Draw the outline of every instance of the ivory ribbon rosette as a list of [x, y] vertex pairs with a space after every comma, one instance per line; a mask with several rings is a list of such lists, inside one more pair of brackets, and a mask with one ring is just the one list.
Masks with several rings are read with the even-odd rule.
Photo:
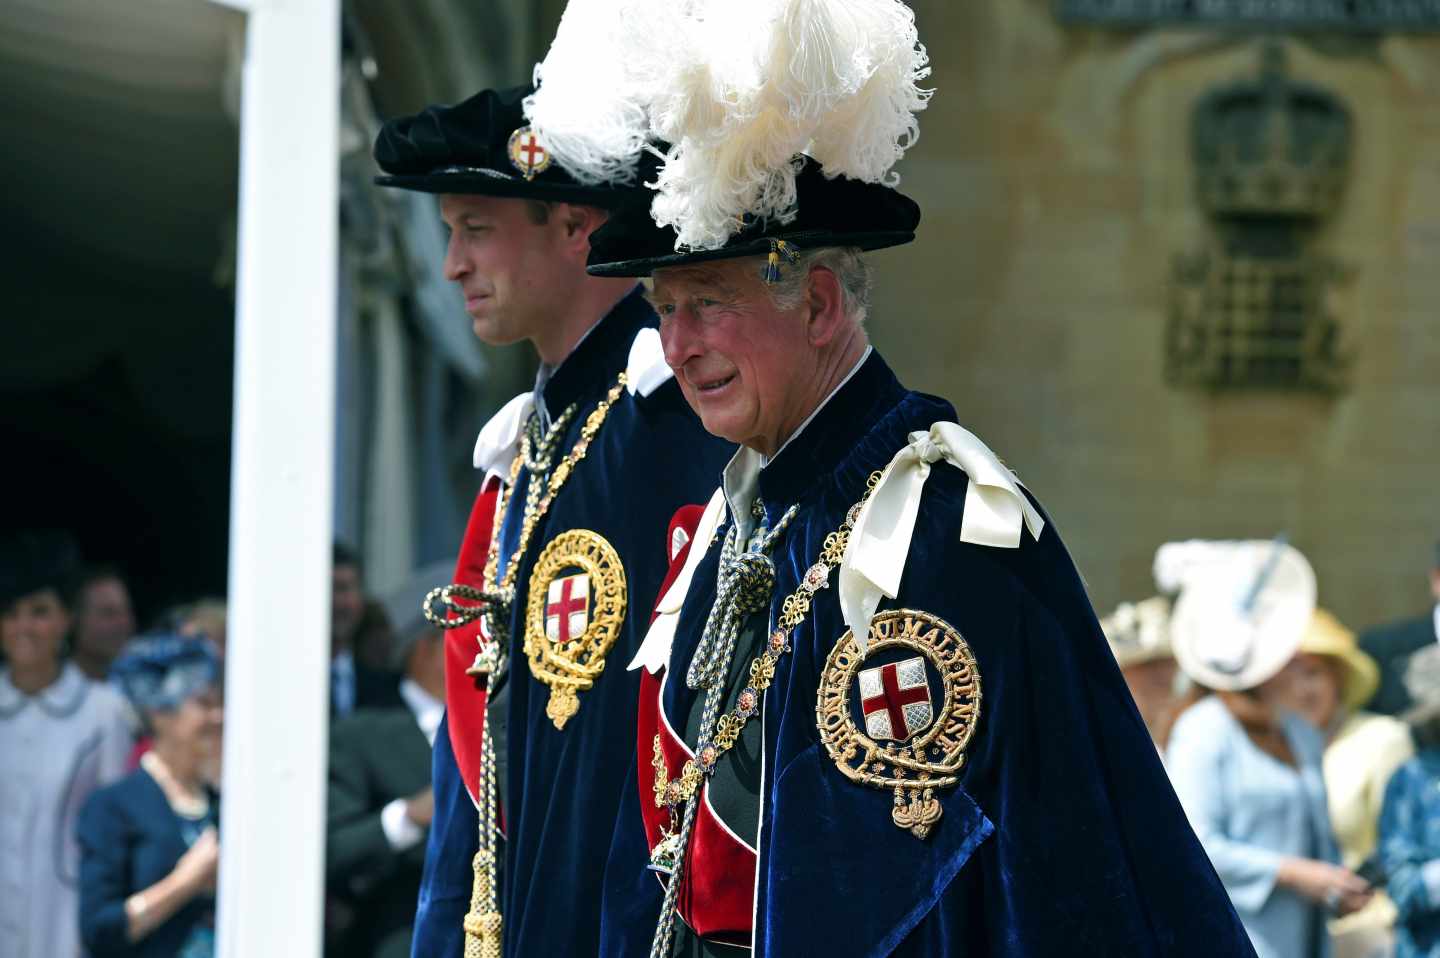
[[937, 422], [927, 431], [916, 431], [885, 468], [875, 488], [857, 515], [839, 571], [838, 589], [842, 615], [862, 653], [867, 645], [871, 621], [882, 597], [896, 599], [910, 549], [921, 497], [933, 464], [943, 460], [963, 470], [969, 479], [959, 537], [962, 542], [1002, 548], [1019, 548], [1024, 528], [1037, 540], [1044, 528], [1044, 518], [1023, 492], [1016, 477], [981, 440], [955, 423]]

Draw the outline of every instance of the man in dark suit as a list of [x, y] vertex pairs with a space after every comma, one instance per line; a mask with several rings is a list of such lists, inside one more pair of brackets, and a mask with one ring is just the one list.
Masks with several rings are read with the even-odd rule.
[[404, 708], [360, 709], [332, 726], [327, 817], [327, 879], [331, 894], [327, 954], [358, 958], [402, 958], [409, 955], [411, 932], [433, 805], [429, 783], [431, 747], [444, 710], [444, 649], [441, 635], [427, 627], [407, 630], [399, 651], [404, 671], [397, 688]]
[[1399, 715], [1413, 704], [1403, 680], [1407, 665], [1412, 655], [1418, 651], [1440, 641], [1440, 543], [1437, 543], [1434, 563], [1429, 574], [1431, 589], [1437, 604], [1431, 611], [1416, 618], [1375, 627], [1363, 633], [1359, 640], [1361, 648], [1380, 665], [1381, 682], [1377, 692], [1368, 705], [1369, 710], [1389, 715]]

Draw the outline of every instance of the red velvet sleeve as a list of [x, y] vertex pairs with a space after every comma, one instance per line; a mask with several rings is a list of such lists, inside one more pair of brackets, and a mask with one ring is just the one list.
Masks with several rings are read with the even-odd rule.
[[[479, 649], [481, 621], [477, 621], [446, 632], [446, 703], [451, 746], [465, 786], [472, 799], [477, 799], [481, 749], [487, 695], [483, 683], [467, 673]], [[483, 573], [492, 534], [501, 485], [499, 477], [489, 477], [478, 493], [471, 512], [452, 582], [480, 588], [483, 584]]]

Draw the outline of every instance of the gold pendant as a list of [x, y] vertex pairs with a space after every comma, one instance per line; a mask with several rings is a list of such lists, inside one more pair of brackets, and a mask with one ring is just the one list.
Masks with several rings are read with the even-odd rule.
[[[926, 838], [944, 812], [935, 791], [957, 785], [966, 750], [980, 716], [981, 693], [979, 668], [972, 650], [959, 632], [939, 617], [918, 610], [902, 609], [883, 612], [873, 618], [867, 650], [861, 654], [849, 630], [841, 637], [828, 656], [817, 695], [816, 715], [821, 741], [842, 774], [852, 781], [872, 787], [894, 789], [893, 823], [920, 838]], [[931, 694], [932, 676], [943, 694], [937, 710]], [[919, 654], [902, 657], [906, 651]]]
[[648, 868], [660, 874], [671, 875], [674, 871], [680, 854], [679, 833], [662, 827], [661, 839], [651, 853]]
[[579, 693], [590, 689], [605, 667], [605, 658], [618, 639], [627, 606], [626, 579], [619, 555], [607, 540], [591, 530], [567, 530], [548, 543], [536, 561], [529, 583], [524, 647], [532, 675], [551, 689], [545, 712], [559, 730], [579, 711]]

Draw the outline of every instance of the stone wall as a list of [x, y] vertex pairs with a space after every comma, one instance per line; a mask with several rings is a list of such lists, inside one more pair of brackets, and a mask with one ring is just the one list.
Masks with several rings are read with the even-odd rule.
[[1046, 0], [917, 0], [917, 20], [934, 62], [935, 99], [922, 119], [922, 139], [901, 167], [904, 184], [926, 211], [917, 244], [876, 255], [878, 287], [871, 328], [874, 340], [910, 385], [952, 399], [963, 422], [993, 446], [1047, 505], [1085, 575], [1098, 609], [1151, 593], [1150, 561], [1159, 542], [1186, 537], [1268, 537], [1284, 530], [1317, 567], [1322, 602], [1353, 627], [1421, 612], [1429, 603], [1425, 575], [1440, 525], [1440, 39], [1415, 36], [1366, 41], [1285, 41], [1291, 77], [1326, 87], [1348, 104], [1355, 126], [1352, 172], [1344, 201], [1320, 237], [1320, 247], [1353, 270], [1331, 302], [1355, 357], [1350, 390], [1332, 398], [1313, 394], [1210, 394], [1166, 385], [1163, 349], [1172, 259], [1201, 245], [1207, 224], [1193, 197], [1189, 113], [1196, 98], [1213, 86], [1257, 73], [1257, 38], [1176, 30], [1117, 32], [1060, 25]]

